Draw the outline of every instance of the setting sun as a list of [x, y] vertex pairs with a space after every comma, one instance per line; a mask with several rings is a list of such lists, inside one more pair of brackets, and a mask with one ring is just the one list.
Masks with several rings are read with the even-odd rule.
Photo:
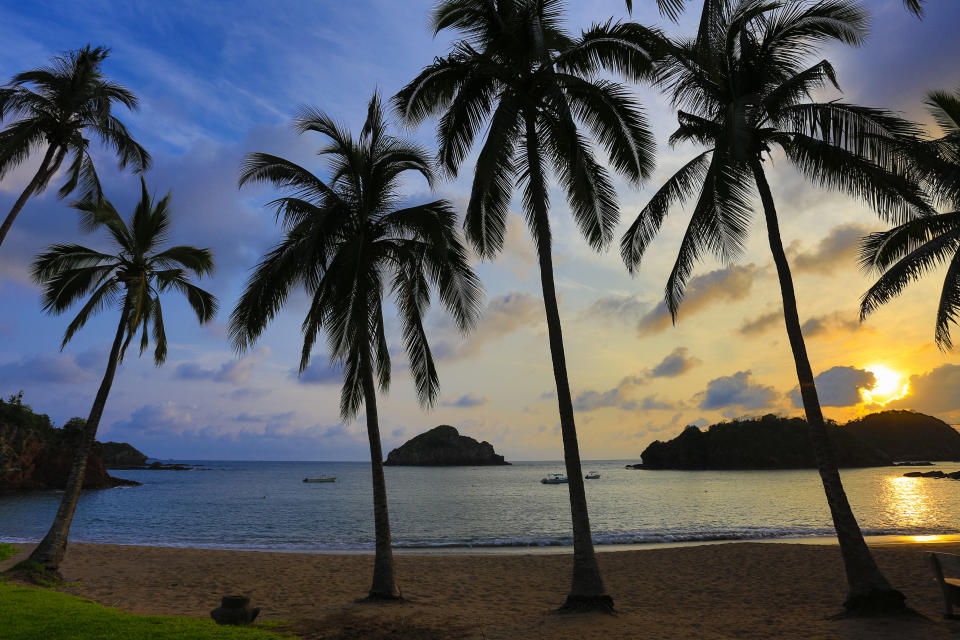
[[904, 375], [883, 365], [869, 365], [864, 368], [875, 375], [876, 382], [870, 390], [862, 389], [861, 394], [865, 404], [885, 405], [890, 402], [905, 397], [909, 392], [909, 382]]

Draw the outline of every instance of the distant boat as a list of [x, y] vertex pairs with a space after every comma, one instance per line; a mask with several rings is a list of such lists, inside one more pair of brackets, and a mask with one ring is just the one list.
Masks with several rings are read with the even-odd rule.
[[590, 471], [585, 475], [585, 479], [600, 479], [600, 473], [595, 471]]
[[303, 481], [305, 483], [327, 483], [336, 481], [336, 477], [328, 476], [322, 476], [314, 478], [304, 478]]
[[553, 473], [542, 479], [541, 478], [541, 483], [546, 484], [559, 484], [568, 483], [568, 479], [565, 475], [558, 473]]

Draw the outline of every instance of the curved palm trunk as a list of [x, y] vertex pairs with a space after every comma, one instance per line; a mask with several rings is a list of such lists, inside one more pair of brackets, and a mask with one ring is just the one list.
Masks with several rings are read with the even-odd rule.
[[376, 399], [376, 393], [372, 369], [367, 360], [364, 364], [363, 383], [364, 399], [371, 458], [375, 530], [375, 558], [373, 580], [368, 596], [371, 599], [397, 599], [401, 597], [399, 590], [396, 585], [392, 551], [392, 544], [383, 463]]
[[552, 262], [550, 229], [546, 203], [545, 182], [541, 167], [538, 138], [534, 118], [528, 115], [526, 119], [526, 141], [531, 189], [541, 194], [533, 198], [534, 226], [551, 354], [556, 386], [571, 510], [573, 534], [574, 562], [571, 588], [563, 608], [613, 610], [613, 599], [606, 594], [594, 552], [569, 383], [567, 373], [559, 312], [557, 303]]
[[44, 565], [48, 571], [57, 571], [66, 551], [69, 531], [83, 485], [87, 462], [96, 437], [98, 427], [115, 375], [118, 364], [120, 350], [127, 323], [128, 311], [126, 305], [122, 313], [108, 361], [108, 365], [74, 455], [64, 494], [53, 523], [45, 537], [29, 556], [28, 561]]
[[786, 327], [796, 367], [802, 399], [820, 475], [832, 518], [845, 568], [848, 585], [848, 596], [844, 606], [850, 611], [895, 611], [904, 609], [904, 594], [892, 588], [877, 566], [850, 506], [830, 446], [813, 376], [801, 330], [792, 278], [781, 240], [774, 201], [759, 160], [753, 160], [752, 168], [762, 201], [770, 245], [780, 284]]
[[25, 205], [28, 199], [35, 193], [37, 189], [49, 179], [51, 173], [57, 169], [48, 168], [53, 157], [56, 148], [53, 144], [49, 145], [39, 168], [34, 176], [16, 201], [0, 227], [0, 244], [1, 246], [12, 225], [19, 213]]

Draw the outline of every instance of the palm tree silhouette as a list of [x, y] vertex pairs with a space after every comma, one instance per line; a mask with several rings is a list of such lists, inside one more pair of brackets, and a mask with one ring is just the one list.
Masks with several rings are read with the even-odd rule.
[[652, 69], [654, 33], [633, 23], [598, 23], [575, 40], [560, 27], [564, 5], [557, 0], [503, 0], [481, 3], [464, 0], [443, 0], [433, 9], [432, 24], [435, 34], [450, 28], [463, 35], [447, 57], [437, 59], [394, 97], [395, 105], [406, 123], [418, 124], [430, 115], [438, 115], [439, 160], [448, 173], [454, 176], [478, 135], [486, 129], [486, 138], [478, 157], [464, 225], [467, 237], [481, 257], [493, 258], [503, 246], [507, 213], [514, 187], [522, 185], [522, 205], [537, 251], [559, 410], [573, 524], [574, 562], [572, 583], [565, 608], [612, 608], [612, 599], [606, 594], [594, 554], [554, 281], [547, 173], [552, 170], [565, 192], [576, 223], [593, 249], [607, 247], [619, 218], [619, 205], [608, 171], [595, 157], [590, 136], [605, 150], [614, 169], [635, 185], [648, 176], [653, 167], [654, 143], [646, 121], [628, 90], [618, 83], [594, 77], [602, 69], [638, 81], [648, 77]]
[[915, 133], [914, 126], [886, 112], [836, 101], [820, 103], [812, 101], [811, 92], [836, 80], [833, 67], [825, 59], [807, 68], [804, 60], [821, 43], [833, 41], [857, 45], [865, 35], [866, 15], [858, 4], [849, 0], [760, 2], [756, 0], [725, 0], [717, 3], [704, 15], [697, 38], [669, 43], [659, 80], [676, 105], [690, 109], [678, 111], [679, 126], [670, 143], [690, 142], [708, 147], [680, 169], [654, 195], [622, 238], [621, 254], [629, 270], [635, 273], [647, 248], [670, 209], [700, 192], [666, 287], [666, 302], [674, 320], [694, 264], [707, 253], [729, 263], [742, 253], [752, 219], [752, 194], [759, 191], [771, 250], [779, 279], [786, 327], [797, 371], [803, 404], [847, 574], [849, 591], [845, 606], [852, 611], [903, 608], [903, 595], [892, 588], [875, 564], [847, 500], [830, 447], [799, 320], [792, 278], [780, 235], [777, 212], [762, 163], [775, 147], [809, 180], [866, 201], [885, 219], [902, 220], [929, 207], [917, 185], [907, 176], [894, 148], [896, 137]]
[[150, 155], [133, 139], [123, 123], [111, 112], [115, 102], [133, 110], [137, 107], [137, 97], [126, 88], [105, 78], [99, 67], [110, 52], [107, 48], [88, 46], [53, 59], [50, 66], [20, 73], [0, 90], [0, 119], [17, 118], [0, 133], [0, 179], [28, 158], [34, 150], [46, 144], [46, 150], [38, 170], [19, 197], [0, 227], [0, 246], [4, 240], [18, 214], [31, 196], [44, 190], [68, 154], [72, 157], [67, 170], [67, 179], [57, 195], [63, 199], [80, 187], [83, 199], [96, 200], [102, 197], [101, 187], [90, 151], [90, 142], [86, 135], [91, 132], [116, 153], [121, 168], [131, 165], [138, 173], [150, 167]]
[[[911, 282], [948, 263], [938, 307], [935, 326], [935, 342], [942, 351], [950, 351], [953, 346], [949, 327], [960, 319], [960, 210], [950, 212], [916, 218], [887, 231], [870, 234], [861, 244], [861, 265], [865, 270], [881, 272], [879, 279], [865, 294], [861, 302], [861, 320], [900, 293]], [[917, 164], [917, 169], [932, 193], [942, 202], [952, 208], [960, 209], [960, 92], [960, 87], [955, 92], [941, 91], [929, 92], [925, 101], [944, 133], [938, 139], [909, 141], [905, 149]]]
[[343, 419], [355, 418], [362, 405], [365, 410], [372, 466], [376, 551], [370, 599], [397, 599], [401, 594], [396, 585], [377, 408], [376, 385], [386, 392], [391, 378], [391, 363], [383, 312], [383, 293], [387, 287], [394, 296], [402, 327], [403, 339], [420, 403], [428, 407], [435, 401], [440, 381], [422, 322], [429, 305], [431, 285], [461, 330], [466, 332], [478, 317], [481, 285], [469, 265], [467, 251], [456, 230], [456, 215], [447, 201], [442, 200], [401, 208], [400, 179], [407, 170], [421, 174], [432, 188], [436, 178], [425, 150], [388, 134], [379, 98], [374, 94], [358, 140], [323, 113], [306, 107], [294, 123], [298, 132], [316, 131], [330, 140], [320, 153], [329, 158], [330, 178], [325, 182], [294, 163], [272, 155], [254, 152], [245, 158], [239, 183], [268, 182], [291, 193], [272, 202], [285, 230], [285, 238], [259, 262], [231, 316], [230, 335], [239, 352], [252, 346], [285, 302], [291, 288], [302, 286], [312, 299], [302, 327], [304, 338], [299, 372], [306, 370], [319, 332], [325, 331], [331, 362], [344, 370], [340, 409]]
[[49, 571], [57, 571], [65, 553], [70, 527], [83, 484], [87, 461], [117, 369], [131, 340], [140, 332], [140, 354], [147, 350], [152, 336], [154, 344], [154, 362], [158, 366], [164, 363], [167, 353], [167, 341], [159, 295], [172, 291], [183, 293], [201, 324], [212, 320], [217, 310], [217, 298], [190, 282], [190, 273], [199, 278], [214, 271], [211, 250], [182, 245], [161, 249], [170, 230], [169, 194], [154, 204], [141, 177], [141, 199], [127, 225], [108, 200], [82, 201], [72, 205], [81, 213], [81, 224], [88, 231], [106, 230], [114, 248], [112, 253], [102, 253], [77, 244], [56, 244], [37, 257], [32, 268], [33, 279], [43, 287], [44, 311], [56, 314], [63, 313], [84, 296], [90, 295], [77, 315], [68, 326], [61, 345], [61, 350], [94, 314], [109, 308], [119, 309], [120, 317], [105, 373], [75, 451], [64, 494], [52, 526], [27, 560], [43, 565]]

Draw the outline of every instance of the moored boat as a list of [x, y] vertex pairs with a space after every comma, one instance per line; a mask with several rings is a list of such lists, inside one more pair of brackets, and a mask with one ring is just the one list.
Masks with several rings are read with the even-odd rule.
[[600, 473], [596, 471], [590, 471], [585, 475], [585, 479], [600, 479]]
[[541, 478], [541, 483], [546, 484], [559, 484], [568, 483], [568, 478], [563, 474], [557, 473], [553, 473], [542, 479]]
[[321, 477], [311, 478], [308, 477], [303, 479], [303, 483], [327, 483], [336, 481], [336, 477], [328, 476], [319, 476]]

